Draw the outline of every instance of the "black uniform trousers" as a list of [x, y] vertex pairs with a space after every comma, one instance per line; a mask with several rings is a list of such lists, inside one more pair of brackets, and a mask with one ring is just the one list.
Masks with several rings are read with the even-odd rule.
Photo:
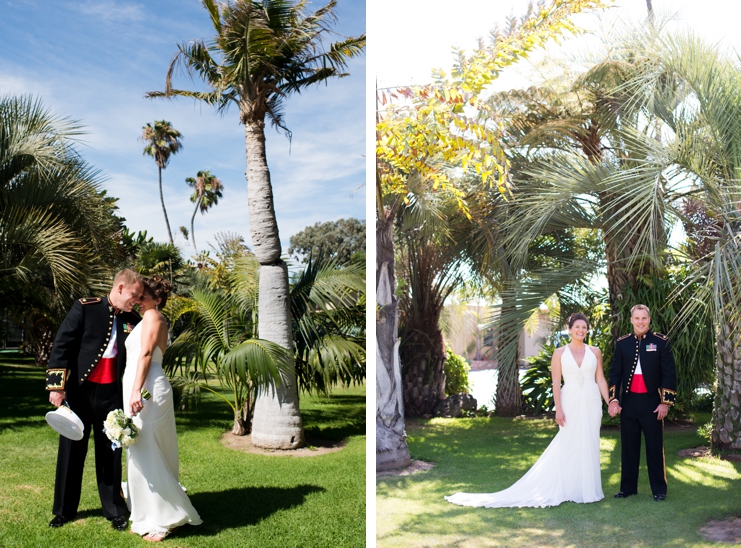
[[621, 401], [621, 451], [622, 457], [621, 480], [621, 492], [628, 494], [637, 493], [641, 446], [641, 433], [643, 433], [646, 445], [646, 456], [650, 485], [654, 495], [667, 493], [663, 439], [663, 421], [657, 420], [657, 414], [653, 412], [660, 403], [660, 399], [657, 392], [650, 394], [639, 394], [626, 392]]
[[66, 397], [71, 409], [78, 415], [84, 426], [84, 436], [77, 442], [60, 435], [57, 464], [53, 514], [71, 518], [76, 515], [80, 500], [84, 466], [87, 453], [90, 434], [92, 428], [94, 440], [97, 484], [104, 516], [109, 519], [127, 515], [127, 505], [121, 494], [122, 464], [122, 449], [112, 450], [111, 442], [103, 431], [103, 425], [108, 413], [123, 406], [120, 383], [99, 384], [86, 381], [79, 385], [73, 382], [68, 383]]

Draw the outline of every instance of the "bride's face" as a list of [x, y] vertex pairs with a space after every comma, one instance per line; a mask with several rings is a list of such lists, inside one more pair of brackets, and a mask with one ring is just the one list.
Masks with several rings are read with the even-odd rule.
[[157, 305], [161, 299], [155, 299], [153, 295], [148, 291], [144, 290], [141, 298], [139, 304], [139, 309], [142, 314], [148, 310], [152, 309], [156, 309]]
[[578, 341], [583, 341], [586, 337], [588, 330], [587, 323], [583, 320], [576, 320], [573, 324], [569, 331], [573, 340]]

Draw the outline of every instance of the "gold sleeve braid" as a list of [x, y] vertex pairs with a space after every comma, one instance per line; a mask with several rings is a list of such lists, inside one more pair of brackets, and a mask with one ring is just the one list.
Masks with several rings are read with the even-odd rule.
[[664, 388], [660, 388], [661, 399], [661, 403], [665, 404], [671, 407], [675, 404], [676, 398], [676, 392], [670, 389]]
[[65, 390], [68, 373], [67, 369], [48, 369], [46, 372], [46, 391], [59, 390]]

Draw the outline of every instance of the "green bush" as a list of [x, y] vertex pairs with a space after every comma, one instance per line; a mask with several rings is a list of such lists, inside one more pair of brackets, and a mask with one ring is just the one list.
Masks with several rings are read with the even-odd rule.
[[471, 389], [471, 385], [469, 381], [469, 375], [470, 367], [465, 358], [455, 354], [449, 346], [446, 349], [446, 359], [444, 368], [446, 376], [446, 387], [445, 391], [447, 396], [460, 393], [469, 393]]
[[553, 411], [555, 407], [553, 399], [553, 389], [551, 373], [551, 358], [556, 348], [554, 342], [549, 340], [544, 345], [538, 355], [527, 359], [531, 366], [526, 372], [521, 381], [524, 411], [528, 414], [536, 414]]

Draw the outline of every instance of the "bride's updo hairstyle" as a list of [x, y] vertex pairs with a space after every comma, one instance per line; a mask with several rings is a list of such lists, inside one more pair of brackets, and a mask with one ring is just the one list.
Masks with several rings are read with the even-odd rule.
[[165, 307], [169, 293], [172, 291], [173, 286], [169, 281], [158, 275], [156, 275], [149, 278], [143, 278], [145, 289], [155, 300], [160, 297], [161, 301], [158, 306], [161, 309]]
[[580, 313], [574, 313], [569, 317], [567, 322], [568, 324], [568, 328], [571, 329], [576, 321], [578, 320], [582, 320], [586, 323], [587, 327], [588, 330], [589, 328], [589, 322], [587, 318], [584, 314]]

